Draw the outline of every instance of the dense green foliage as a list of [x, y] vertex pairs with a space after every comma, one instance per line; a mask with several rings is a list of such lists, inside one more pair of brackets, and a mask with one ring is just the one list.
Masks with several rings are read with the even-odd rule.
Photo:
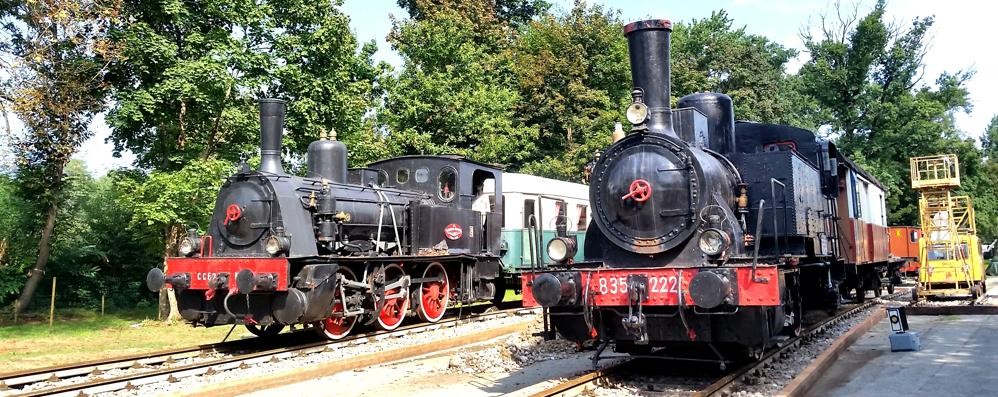
[[[93, 38], [121, 55], [108, 59], [106, 84], [86, 93], [100, 98], [72, 126], [85, 126], [94, 111], [110, 103], [111, 143], [137, 155], [136, 169], [120, 170], [94, 180], [75, 162], [59, 170], [60, 195], [42, 195], [56, 206], [46, 207], [34, 188], [52, 188], [53, 172], [37, 173], [31, 164], [53, 164], [16, 150], [15, 172], [0, 175], [0, 304], [12, 301], [35, 262], [47, 208], [58, 208], [49, 275], [58, 275], [67, 304], [94, 306], [104, 292], [120, 304], [153, 297], [139, 287], [145, 270], [158, 264], [188, 226], [205, 231], [218, 186], [240, 158], [255, 153], [259, 131], [255, 99], [266, 94], [289, 100], [285, 158], [288, 168], [299, 172], [306, 145], [323, 130], [334, 129], [349, 147], [351, 166], [394, 155], [454, 153], [507, 166], [508, 170], [578, 181], [593, 152], [606, 146], [630, 99], [630, 69], [620, 13], [612, 8], [578, 2], [566, 12], [552, 12], [548, 2], [537, 0], [398, 0], [409, 15], [395, 20], [387, 41], [403, 60], [398, 68], [373, 63], [374, 45], [356, 40], [338, 1], [280, 0], [126, 1], [108, 30]], [[821, 29], [806, 38], [802, 53], [747, 31], [722, 10], [690, 21], [674, 21], [672, 48], [673, 103], [687, 93], [716, 90], [733, 96], [738, 119], [791, 124], [818, 131], [887, 186], [890, 223], [916, 223], [916, 197], [908, 181], [908, 157], [952, 152], [960, 156], [965, 192], [974, 196], [979, 232], [986, 241], [998, 236], [998, 115], [978, 142], [971, 138], [980, 131], [959, 131], [953, 115], [973, 108], [966, 87], [972, 71], [951, 71], [923, 80], [924, 56], [933, 19], [927, 16], [902, 25], [884, 21], [886, 3], [878, 2], [868, 14], [821, 18]], [[30, 131], [10, 138], [42, 149], [53, 135], [29, 122]], [[75, 130], [56, 152], [67, 159], [88, 132]], [[787, 73], [787, 65], [798, 56], [804, 61], [799, 73]], [[45, 112], [17, 114], [26, 119]], [[13, 80], [2, 87], [11, 93]]]
[[372, 42], [360, 47], [349, 30], [349, 19], [336, 9], [340, 2], [297, 0], [248, 1], [242, 0], [216, 0], [196, 2], [174, 1], [125, 1], [125, 20], [111, 34], [122, 47], [123, 60], [113, 65], [115, 106], [108, 117], [117, 151], [127, 149], [138, 156], [138, 165], [164, 170], [178, 170], [191, 160], [217, 158], [232, 161], [256, 149], [258, 123], [255, 98], [266, 95], [289, 100], [286, 143], [293, 153], [301, 153], [322, 130], [335, 129], [340, 138], [355, 146], [355, 154], [364, 161], [381, 157], [381, 151], [365, 152], [373, 126], [363, 120], [379, 95], [373, 81], [380, 72], [371, 59], [375, 48]]
[[961, 164], [962, 190], [975, 198], [980, 233], [986, 239], [997, 235], [995, 204], [998, 199], [991, 190], [995, 175], [985, 172], [981, 151], [972, 139], [956, 128], [952, 118], [955, 113], [970, 110], [971, 104], [965, 83], [973, 74], [969, 72], [943, 73], [931, 84], [918, 80], [927, 43], [926, 33], [933, 23], [933, 17], [918, 18], [908, 27], [897, 27], [884, 20], [885, 3], [881, 0], [868, 15], [857, 17], [855, 24], [826, 28], [821, 37], [806, 37], [804, 42], [811, 59], [801, 67], [799, 75], [804, 94], [818, 101], [820, 112], [814, 116], [817, 124], [829, 126], [841, 151], [871, 172], [885, 185], [888, 193], [889, 223], [918, 225], [917, 194], [911, 189], [908, 170], [910, 157], [949, 153], [957, 154]]
[[501, 19], [496, 8], [486, 2], [465, 2], [435, 8], [417, 1], [411, 7], [421, 10], [416, 18], [396, 22], [389, 37], [391, 44], [400, 54], [404, 62], [403, 69], [396, 75], [385, 76], [384, 83], [387, 93], [382, 117], [390, 133], [389, 145], [392, 154], [461, 154], [483, 161], [505, 164], [520, 164], [535, 148], [536, 130], [519, 122], [515, 112], [520, 96], [513, 86], [512, 65], [504, 53], [515, 33], [508, 22]]
[[621, 35], [623, 24], [617, 12], [606, 10], [598, 6], [590, 7], [577, 6], [564, 16], [544, 15], [527, 25], [511, 50], [517, 89], [521, 96], [517, 111], [519, 120], [537, 130], [536, 150], [527, 158], [523, 166], [525, 172], [582, 183], [581, 170], [594, 152], [609, 143], [611, 133], [630, 97], [630, 72], [626, 41]]
[[23, 208], [45, 220], [30, 229], [41, 229], [37, 243], [37, 254], [28, 279], [21, 291], [20, 309], [29, 305], [44, 274], [52, 251], [52, 238], [65, 193], [67, 166], [80, 145], [92, 135], [89, 125], [94, 116], [104, 109], [107, 92], [107, 65], [118, 58], [119, 53], [106, 34], [111, 26], [119, 20], [119, 0], [63, 0], [29, 1], [13, 0], [0, 3], [0, 27], [5, 35], [0, 47], [3, 53], [2, 94], [5, 116], [8, 108], [24, 125], [23, 130], [9, 136], [17, 166], [16, 176], [18, 193], [32, 208]]
[[[155, 234], [143, 233], [141, 229], [131, 227], [133, 210], [127, 197], [131, 197], [132, 191], [122, 187], [121, 181], [135, 177], [131, 172], [112, 172], [98, 179], [91, 177], [81, 163], [74, 161], [69, 164], [65, 173], [66, 184], [60, 197], [58, 221], [53, 233], [51, 258], [45, 278], [56, 276], [60, 287], [57, 296], [60, 307], [65, 305], [99, 307], [102, 293], [107, 295], [107, 305], [127, 307], [141, 298], [152, 296], [144, 289], [142, 277], [135, 277], [160, 261], [158, 253], [162, 251], [162, 241]], [[0, 177], [0, 245], [6, 245], [6, 255], [0, 255], [0, 297], [11, 299], [23, 284], [25, 275], [34, 263], [34, 251], [37, 246], [39, 221], [31, 214], [32, 203], [20, 198], [12, 188], [12, 184]], [[47, 297], [50, 293], [44, 282], [38, 295]], [[47, 306], [47, 300], [36, 299], [34, 307]]]

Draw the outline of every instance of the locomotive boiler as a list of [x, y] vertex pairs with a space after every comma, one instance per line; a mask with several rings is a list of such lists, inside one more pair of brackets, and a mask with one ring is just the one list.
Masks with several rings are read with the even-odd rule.
[[[882, 275], [882, 271], [859, 271], [842, 257], [838, 204], [841, 175], [859, 170], [835, 151], [834, 144], [820, 140], [808, 130], [771, 124], [736, 122], [732, 98], [720, 93], [695, 93], [678, 99], [679, 109], [670, 109], [670, 21], [648, 19], [624, 26], [629, 51], [633, 88], [626, 116], [632, 131], [606, 148], [593, 167], [589, 182], [593, 217], [582, 247], [585, 260], [573, 261], [570, 254], [576, 245], [568, 236], [548, 244], [549, 256], [559, 262], [522, 276], [524, 305], [543, 305], [551, 328], [565, 338], [579, 342], [595, 341], [602, 349], [612, 344], [617, 351], [639, 353], [677, 345], [703, 345], [722, 362], [727, 361], [721, 352], [732, 348], [756, 357], [772, 342], [801, 331], [804, 306], [830, 309], [838, 305], [840, 289], [855, 283], [856, 275]], [[863, 283], [852, 285], [862, 294]]]
[[[199, 325], [243, 324], [256, 334], [275, 334], [287, 325], [308, 324], [330, 339], [342, 338], [359, 322], [387, 329], [398, 327], [410, 311], [429, 322], [438, 321], [452, 300], [465, 303], [496, 298], [496, 282], [503, 277], [499, 256], [500, 238], [499, 224], [501, 204], [501, 171], [492, 166], [453, 156], [410, 156], [380, 161], [362, 169], [347, 169], [347, 148], [342, 142], [324, 137], [309, 144], [306, 176], [289, 175], [281, 163], [281, 144], [286, 104], [277, 98], [260, 100], [261, 135], [259, 168], [253, 171], [244, 161], [220, 188], [207, 234], [199, 235], [194, 229], [178, 243], [178, 255], [167, 259], [165, 271], [153, 268], [146, 278], [149, 289], [158, 290], [168, 283], [175, 291], [182, 318]], [[488, 208], [471, 208], [473, 197], [487, 180], [495, 184], [496, 202]]]

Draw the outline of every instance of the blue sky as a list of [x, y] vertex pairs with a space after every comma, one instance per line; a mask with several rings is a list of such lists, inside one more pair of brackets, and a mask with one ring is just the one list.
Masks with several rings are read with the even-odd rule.
[[[988, 37], [998, 37], [991, 28], [998, 3], [963, 0], [938, 1], [918, 0], [888, 0], [888, 19], [901, 24], [909, 24], [914, 17], [934, 15], [937, 20], [930, 33], [930, 48], [925, 60], [923, 83], [932, 84], [941, 72], [975, 68], [976, 74], [968, 85], [975, 110], [970, 114], [957, 114], [957, 125], [971, 136], [978, 137], [983, 132], [993, 115], [998, 114], [998, 57], [993, 50], [995, 44], [982, 42]], [[834, 12], [834, 3], [830, 1], [802, 0], [723, 0], [716, 1], [664, 0], [590, 1], [591, 4], [602, 4], [610, 8], [619, 9], [624, 20], [635, 20], [650, 17], [684, 21], [709, 17], [712, 11], [725, 9], [738, 26], [745, 26], [750, 33], [758, 34], [789, 47], [803, 49], [799, 33], [813, 29], [820, 15]], [[351, 19], [351, 26], [360, 41], [376, 40], [379, 48], [376, 58], [399, 67], [401, 61], [384, 40], [391, 28], [390, 14], [403, 19], [407, 14], [392, 0], [345, 0], [343, 10]], [[102, 118], [94, 122], [95, 136], [82, 147], [77, 157], [85, 160], [92, 173], [101, 174], [112, 168], [130, 164], [134, 157], [127, 155], [117, 160], [110, 156], [112, 145], [103, 143], [109, 132]], [[872, 8], [873, 0], [860, 1], [842, 0], [844, 7], [858, 7], [863, 16]], [[569, 10], [574, 0], [551, 0], [556, 9]], [[790, 69], [793, 73], [807, 55], [803, 53], [798, 60], [791, 62]]]

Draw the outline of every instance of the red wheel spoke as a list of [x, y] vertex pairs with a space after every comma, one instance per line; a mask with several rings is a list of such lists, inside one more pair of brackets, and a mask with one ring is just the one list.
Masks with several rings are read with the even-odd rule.
[[423, 274], [423, 279], [431, 279], [435, 281], [427, 281], [422, 283], [420, 300], [418, 310], [420, 317], [429, 322], [435, 322], [442, 318], [446, 310], [449, 293], [449, 285], [447, 275], [445, 269], [441, 263], [431, 263], [425, 270]]
[[[345, 317], [345, 307], [342, 301], [336, 300], [333, 305], [330, 316], [315, 325], [320, 334], [329, 339], [340, 339], [349, 334], [356, 322], [356, 317]], [[348, 279], [355, 280], [353, 273], [348, 268], [342, 268], [340, 272]], [[334, 291], [335, 296], [339, 297], [341, 292], [340, 288], [336, 288]]]
[[[388, 330], [396, 328], [401, 324], [404, 319], [409, 306], [408, 293], [404, 293], [405, 296], [387, 299], [383, 302], [381, 311], [378, 315], [378, 319], [377, 324], [380, 328]], [[385, 267], [385, 284], [392, 284], [405, 277], [405, 273], [399, 265], [390, 265]], [[384, 296], [388, 296], [398, 294], [402, 292], [402, 288], [395, 288], [384, 292]]]

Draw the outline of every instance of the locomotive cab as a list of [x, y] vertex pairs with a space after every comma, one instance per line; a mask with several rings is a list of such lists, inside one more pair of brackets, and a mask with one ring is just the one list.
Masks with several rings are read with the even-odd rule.
[[[411, 210], [414, 228], [411, 234], [415, 246], [446, 251], [450, 253], [487, 253], [499, 257], [501, 244], [502, 172], [498, 167], [477, 162], [458, 156], [404, 156], [370, 164], [369, 169], [376, 171], [387, 187], [424, 193], [429, 199], [413, 205]], [[495, 192], [493, 200], [482, 200], [487, 190]]]

